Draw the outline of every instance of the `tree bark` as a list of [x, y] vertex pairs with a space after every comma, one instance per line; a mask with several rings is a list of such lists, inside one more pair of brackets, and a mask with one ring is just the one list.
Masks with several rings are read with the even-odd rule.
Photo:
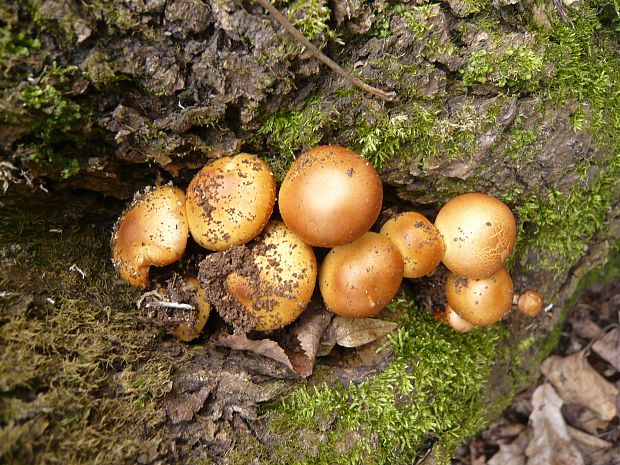
[[[279, 2], [275, 5], [331, 58], [369, 84], [397, 94], [397, 101], [387, 102], [360, 91], [312, 58], [257, 4], [232, 0], [139, 0], [84, 2], [68, 0], [36, 0], [0, 5], [0, 164], [3, 264], [0, 280], [6, 288], [3, 322], [36, 320], [54, 308], [46, 299], [74, 299], [114, 308], [127, 318], [114, 324], [131, 326], [133, 294], [121, 295], [112, 287], [107, 234], [126, 201], [146, 185], [170, 180], [184, 188], [198, 168], [215, 157], [247, 151], [266, 158], [279, 178], [301, 151], [323, 143], [338, 143], [359, 151], [379, 168], [386, 188], [385, 209], [418, 209], [432, 218], [447, 199], [462, 192], [482, 191], [506, 200], [519, 220], [519, 236], [511, 270], [516, 289], [537, 288], [555, 308], [536, 321], [512, 314], [502, 323], [511, 335], [504, 341], [511, 351], [530, 336], [541, 342], [549, 335], [584, 274], [605, 262], [609, 251], [620, 237], [620, 203], [616, 179], [620, 166], [620, 110], [617, 26], [617, 17], [605, 2], [537, 2], [498, 0], [492, 3], [455, 0], [439, 4], [351, 0]], [[282, 446], [269, 430], [269, 416], [257, 421], [257, 405], [290, 391], [299, 380], [275, 362], [211, 347], [207, 356], [195, 345], [184, 347], [168, 339], [148, 340], [142, 322], [133, 324], [141, 355], [126, 347], [110, 358], [103, 382], [88, 387], [102, 417], [112, 405], [101, 406], [102, 399], [123, 394], [133, 402], [146, 402], [155, 414], [103, 430], [113, 437], [135, 436], [149, 446], [129, 442], [126, 450], [73, 457], [77, 461], [138, 461], [146, 464], [196, 459], [225, 462], [244, 436], [256, 438], [269, 450]], [[37, 461], [68, 453], [60, 438], [47, 450], [43, 440], [47, 425], [63, 423], [40, 410], [38, 390], [50, 389], [48, 376], [28, 374], [22, 383], [0, 385], [13, 410], [2, 418], [9, 462]], [[489, 381], [488, 398], [496, 400], [515, 390], [514, 366], [506, 361], [495, 366]], [[92, 277], [82, 294], [74, 271], [62, 273], [78, 260], [84, 246], [89, 273], [101, 268], [102, 279]], [[537, 375], [536, 355], [549, 349], [537, 341], [527, 352], [531, 362], [520, 368], [522, 386]], [[39, 250], [46, 242], [60, 250], [74, 240], [65, 268]], [[136, 387], [140, 379], [161, 372], [162, 386]], [[16, 355], [5, 369], [31, 362]], [[324, 375], [330, 383], [338, 380], [337, 370]], [[36, 446], [18, 453], [28, 440]], [[44, 273], [60, 278], [52, 284]]]

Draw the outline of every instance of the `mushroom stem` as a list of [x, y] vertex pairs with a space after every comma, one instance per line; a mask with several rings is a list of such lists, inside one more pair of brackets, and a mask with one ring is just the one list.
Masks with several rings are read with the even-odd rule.
[[393, 91], [389, 92], [376, 88], [367, 84], [360, 79], [345, 70], [324, 54], [291, 24], [289, 20], [272, 5], [269, 0], [256, 0], [262, 7], [266, 9], [279, 24], [297, 41], [307, 48], [314, 57], [330, 68], [339, 75], [353, 84], [360, 89], [387, 101], [391, 101], [395, 99], [396, 95]]

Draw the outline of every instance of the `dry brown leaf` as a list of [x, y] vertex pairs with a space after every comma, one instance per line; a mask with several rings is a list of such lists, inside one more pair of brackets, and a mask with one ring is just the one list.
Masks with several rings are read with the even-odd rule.
[[289, 353], [289, 358], [295, 371], [303, 377], [307, 377], [312, 373], [316, 357], [320, 349], [321, 341], [323, 335], [330, 324], [333, 314], [321, 306], [317, 306], [313, 305], [301, 315], [294, 325], [290, 328], [290, 333], [299, 343], [302, 352]]
[[611, 465], [620, 463], [620, 456], [618, 456], [617, 451], [612, 451], [613, 444], [569, 426], [568, 427], [568, 432], [573, 439], [576, 446], [587, 460], [588, 465]]
[[609, 363], [618, 371], [620, 371], [620, 329], [615, 328], [596, 341], [592, 346], [592, 350]]
[[341, 346], [350, 348], [364, 345], [376, 340], [386, 335], [398, 327], [397, 323], [373, 318], [349, 318], [337, 316], [333, 320], [330, 326], [334, 332], [336, 344]]
[[526, 458], [525, 451], [530, 441], [530, 430], [526, 429], [519, 434], [514, 441], [508, 444], [500, 444], [500, 450], [488, 460], [488, 465], [526, 465]]
[[253, 340], [249, 339], [245, 334], [236, 331], [234, 334], [221, 336], [214, 340], [214, 345], [224, 347], [236, 350], [244, 350], [273, 359], [283, 364], [294, 371], [293, 366], [283, 348], [279, 346], [277, 342], [269, 339]]
[[591, 434], [597, 434], [598, 431], [606, 429], [608, 422], [601, 419], [590, 409], [576, 404], [564, 404], [562, 408], [562, 414], [567, 424], [574, 427]]
[[584, 352], [582, 351], [566, 357], [554, 356], [548, 358], [541, 367], [541, 371], [553, 385], [564, 402], [577, 404], [587, 407], [597, 414], [602, 420], [609, 421], [616, 415], [616, 398], [618, 394], [618, 389], [604, 378], [587, 362]]
[[529, 420], [532, 427], [531, 441], [524, 452], [528, 458], [527, 465], [548, 465], [552, 464], [573, 465], [584, 465], [583, 457], [572, 441], [561, 413], [562, 400], [550, 383], [544, 383], [535, 390], [532, 398], [533, 410]]

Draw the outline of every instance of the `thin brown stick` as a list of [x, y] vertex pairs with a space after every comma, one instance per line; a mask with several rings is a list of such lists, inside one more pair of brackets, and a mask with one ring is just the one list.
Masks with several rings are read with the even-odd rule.
[[270, 14], [294, 39], [300, 43], [317, 59], [329, 67], [340, 76], [347, 80], [360, 89], [384, 100], [391, 101], [396, 97], [396, 93], [392, 91], [388, 92], [374, 87], [367, 84], [352, 74], [345, 70], [324, 54], [291, 24], [289, 20], [268, 0], [256, 0], [261, 6], [267, 10]]

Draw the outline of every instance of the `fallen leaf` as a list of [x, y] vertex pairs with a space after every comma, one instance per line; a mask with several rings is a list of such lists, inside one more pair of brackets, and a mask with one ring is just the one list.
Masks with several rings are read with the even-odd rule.
[[533, 410], [529, 420], [532, 428], [531, 440], [524, 453], [528, 458], [527, 465], [548, 465], [552, 464], [573, 465], [584, 465], [583, 457], [572, 441], [561, 413], [562, 400], [551, 384], [545, 383], [535, 390], [532, 398]]
[[332, 319], [333, 314], [325, 309], [323, 306], [313, 305], [300, 316], [290, 330], [290, 335], [298, 341], [301, 350], [288, 354], [289, 359], [292, 363], [293, 369], [303, 377], [307, 377], [312, 373], [316, 357], [319, 352], [322, 337], [330, 323]]
[[215, 346], [226, 347], [235, 350], [244, 350], [273, 359], [294, 371], [293, 366], [283, 348], [278, 345], [278, 343], [270, 339], [250, 340], [244, 333], [236, 332], [231, 335], [227, 334], [216, 338], [214, 341]]
[[617, 449], [615, 455], [611, 450], [613, 446], [612, 443], [583, 432], [577, 429], [568, 426], [568, 431], [570, 435], [574, 440], [574, 443], [583, 456], [587, 458], [588, 465], [617, 465], [620, 461]]
[[567, 424], [574, 427], [591, 434], [597, 434], [598, 430], [603, 430], [607, 427], [608, 422], [601, 419], [590, 409], [576, 404], [564, 404], [562, 408], [562, 414]]
[[541, 367], [541, 371], [553, 385], [564, 402], [577, 404], [587, 407], [597, 414], [602, 420], [609, 421], [616, 415], [616, 398], [618, 394], [618, 389], [599, 374], [586, 360], [584, 350], [566, 357], [554, 356], [547, 358]]
[[609, 363], [618, 371], [620, 371], [620, 330], [616, 328], [606, 334], [601, 338], [595, 341], [592, 346], [592, 350]]
[[514, 441], [508, 444], [500, 444], [500, 450], [488, 460], [488, 465], [526, 465], [526, 458], [525, 451], [530, 441], [530, 430], [526, 429], [519, 434]]
[[364, 345], [376, 340], [397, 328], [397, 323], [373, 318], [349, 318], [337, 316], [332, 320], [330, 327], [334, 333], [336, 344], [341, 346], [350, 348]]

